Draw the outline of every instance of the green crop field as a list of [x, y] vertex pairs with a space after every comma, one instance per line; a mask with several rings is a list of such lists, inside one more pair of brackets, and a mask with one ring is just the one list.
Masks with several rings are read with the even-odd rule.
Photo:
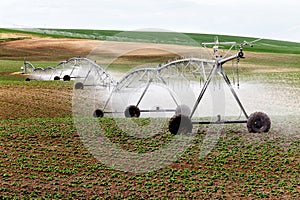
[[[274, 109], [285, 107], [291, 113], [271, 116], [272, 126], [269, 133], [248, 133], [246, 124], [224, 125], [221, 130], [212, 128], [212, 125], [199, 125], [193, 141], [183, 154], [170, 164], [154, 171], [139, 173], [117, 170], [112, 166], [120, 164], [118, 159], [113, 160], [114, 164], [107, 165], [100, 161], [90, 152], [76, 126], [72, 112], [73, 82], [55, 81], [24, 81], [26, 76], [19, 73], [24, 61], [24, 56], [14, 60], [4, 59], [0, 60], [0, 148], [2, 152], [0, 156], [0, 199], [7, 199], [151, 199], [300, 199], [300, 127], [299, 123], [300, 115], [292, 111], [299, 110], [300, 68], [300, 43], [269, 40], [262, 40], [245, 49], [246, 59], [240, 61], [241, 85], [250, 83], [254, 85], [264, 84], [270, 89], [265, 95], [273, 95], [274, 102], [266, 102], [260, 99], [266, 107], [274, 104]], [[172, 33], [146, 33], [136, 32], [128, 34], [133, 38], [127, 37], [119, 31], [85, 30], [56, 30], [52, 29], [24, 30], [16, 30], [0, 29], [0, 33], [23, 33], [35, 35], [40, 37], [97, 39], [98, 40], [128, 41], [132, 42], [142, 34], [143, 38], [137, 41], [185, 45], [185, 41], [172, 38]], [[101, 118], [95, 122], [105, 130], [104, 134], [95, 135], [96, 140], [104, 136], [127, 152], [141, 154], [151, 153], [161, 149], [176, 137], [165, 129], [152, 136], [144, 138], [135, 137], [119, 127], [113, 118]], [[57, 58], [43, 60], [34, 59], [33, 64], [40, 67], [54, 66], [58, 63]], [[186, 34], [198, 42], [211, 41], [215, 35], [195, 34]], [[252, 41], [256, 38], [249, 38], [219, 35], [219, 41]], [[0, 39], [0, 48], [17, 40], [27, 40], [29, 36]], [[135, 119], [139, 127], [138, 133], [144, 134], [149, 118]], [[125, 72], [131, 68], [129, 64], [111, 66], [112, 71]], [[212, 147], [207, 156], [201, 157], [205, 144]], [[226, 64], [225, 69], [232, 79], [232, 72], [235, 68]], [[216, 143], [210, 143], [209, 138], [219, 137]], [[158, 56], [148, 61], [159, 61]], [[267, 91], [256, 90], [257, 94]], [[282, 91], [282, 96], [275, 92]]]

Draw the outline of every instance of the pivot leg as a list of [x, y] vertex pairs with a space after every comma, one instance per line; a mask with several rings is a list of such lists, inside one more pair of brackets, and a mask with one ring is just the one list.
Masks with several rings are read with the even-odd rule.
[[220, 72], [224, 79], [231, 91], [231, 92], [233, 95], [238, 104], [246, 118], [248, 119], [249, 117], [246, 112], [243, 106], [236, 93], [232, 86], [228, 77], [223, 70], [222, 68], [221, 72]]
[[149, 88], [149, 87], [152, 82], [152, 78], [148, 81], [147, 85], [142, 94], [136, 105], [136, 107], [138, 107], [141, 101]]
[[207, 89], [213, 77], [216, 72], [217, 68], [217, 66], [215, 65], [210, 72], [210, 73], [206, 81], [205, 82], [200, 94], [199, 93], [198, 99], [197, 99], [195, 104], [191, 113], [190, 117], [191, 119], [194, 114], [200, 102], [203, 97], [203, 96]]

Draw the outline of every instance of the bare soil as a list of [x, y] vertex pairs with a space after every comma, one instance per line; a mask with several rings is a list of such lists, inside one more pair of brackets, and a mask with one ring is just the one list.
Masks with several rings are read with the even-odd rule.
[[72, 98], [72, 89], [73, 85], [71, 83], [63, 82], [47, 82], [43, 87], [41, 84], [37, 85], [32, 82], [29, 83], [24, 81], [24, 83], [11, 85], [5, 84], [0, 84], [0, 120], [4, 119], [31, 118], [53, 118], [72, 117], [72, 106], [71, 102]]
[[[187, 52], [196, 51], [198, 48], [175, 45], [153, 44], [148, 43], [126, 42], [102, 41], [97, 40], [75, 39], [31, 38], [29, 39], [19, 40], [0, 43], [0, 59], [5, 60], [18, 60], [39, 61], [56, 61], [65, 60], [77, 56], [85, 57], [94, 53], [113, 56], [126, 54], [127, 56], [136, 57], [143, 57], [164, 56], [169, 57], [180, 54], [186, 54]], [[11, 37], [15, 35], [5, 35], [7, 37]]]

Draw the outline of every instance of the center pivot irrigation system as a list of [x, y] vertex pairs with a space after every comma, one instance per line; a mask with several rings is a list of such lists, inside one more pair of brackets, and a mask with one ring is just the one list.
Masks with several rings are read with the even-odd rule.
[[[96, 109], [94, 112], [94, 117], [103, 117], [105, 114], [118, 113], [118, 111], [107, 111], [107, 107], [113, 95], [119, 92], [137, 87], [142, 83], [144, 83], [144, 89], [137, 100], [136, 104], [127, 106], [124, 112], [126, 117], [140, 117], [140, 113], [161, 112], [175, 112], [175, 114], [169, 121], [169, 130], [172, 134], [192, 132], [193, 124], [221, 124], [242, 123], [246, 123], [249, 132], [268, 132], [270, 128], [271, 124], [270, 118], [264, 112], [255, 112], [249, 116], [246, 111], [237, 95], [231, 82], [223, 68], [224, 64], [230, 61], [234, 61], [238, 64], [241, 59], [245, 58], [243, 51], [244, 46], [248, 45], [252, 46], [252, 44], [247, 42], [246, 41], [239, 45], [237, 52], [233, 55], [229, 55], [230, 51], [236, 46], [236, 42], [219, 42], [217, 36], [215, 42], [205, 43], [201, 44], [206, 48], [213, 46], [213, 52], [212, 59], [190, 58], [185, 58], [170, 62], [166, 64], [155, 67], [137, 69], [127, 74], [113, 89], [102, 109]], [[246, 120], [234, 120], [224, 121], [219, 115], [217, 121], [193, 121], [192, 119], [209, 86], [218, 74], [225, 82], [246, 119]], [[179, 105], [175, 95], [171, 92], [169, 80], [177, 80], [182, 79], [197, 80], [200, 84], [200, 92], [191, 109], [186, 105]], [[146, 109], [140, 109], [139, 106], [152, 84], [158, 84], [166, 88], [169, 94], [176, 105], [176, 109], [161, 109], [158, 107], [152, 110]], [[230, 45], [230, 47], [224, 55], [219, 55], [219, 45]]]
[[[66, 81], [75, 80], [75, 89], [79, 90], [89, 86], [95, 87], [98, 86], [109, 88], [110, 93], [102, 108], [94, 110], [93, 117], [103, 117], [107, 114], [122, 113], [128, 118], [133, 117], [139, 118], [142, 113], [158, 113], [171, 112], [176, 114], [169, 119], [169, 130], [172, 134], [183, 133], [187, 133], [192, 131], [193, 125], [198, 124], [219, 124], [246, 123], [249, 132], [268, 132], [270, 128], [271, 124], [270, 118], [264, 112], [255, 112], [249, 116], [247, 113], [234, 89], [233, 85], [224, 70], [223, 65], [230, 61], [237, 63], [237, 73], [238, 71], [238, 64], [241, 59], [245, 58], [243, 51], [244, 46], [248, 45], [252, 46], [252, 44], [245, 41], [239, 45], [236, 52], [232, 55], [230, 53], [236, 45], [236, 42], [219, 42], [217, 36], [214, 42], [202, 43], [205, 48], [212, 47], [213, 51], [210, 59], [198, 58], [184, 58], [155, 66], [147, 67], [136, 69], [128, 73], [118, 82], [113, 79], [104, 69], [95, 62], [85, 58], [72, 58], [66, 61], [59, 63], [56, 67], [36, 68], [29, 62], [24, 62], [22, 69], [24, 73], [31, 73], [27, 81], [34, 80], [62, 80]], [[222, 120], [219, 114], [216, 121], [203, 121], [194, 119], [195, 113], [199, 105], [203, 100], [204, 95], [216, 77], [224, 80], [235, 100], [245, 117], [245, 120]], [[167, 93], [175, 108], [167, 109], [162, 109], [158, 106], [153, 109], [140, 109], [141, 103], [147, 96], [149, 88], [154, 85], [160, 87], [167, 91], [159, 97], [164, 99]], [[176, 95], [172, 89], [173, 85], [181, 81], [187, 86], [190, 81], [198, 83], [198, 90], [199, 94], [190, 107], [184, 104], [180, 104]], [[112, 101], [113, 97], [126, 93], [131, 94], [138, 88], [142, 88], [142, 92], [140, 92], [135, 104], [125, 106], [125, 110], [121, 111], [109, 109], [109, 105]], [[231, 46], [223, 55], [219, 54], [219, 46]], [[239, 78], [237, 84], [239, 87]], [[233, 83], [235, 81], [233, 76]]]

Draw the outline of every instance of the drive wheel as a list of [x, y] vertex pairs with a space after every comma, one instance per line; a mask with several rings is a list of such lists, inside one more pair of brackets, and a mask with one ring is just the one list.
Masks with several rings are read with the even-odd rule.
[[124, 115], [125, 113], [125, 117], [130, 118], [134, 118], [132, 117], [139, 118], [140, 114], [140, 110], [137, 106], [131, 105], [129, 106], [125, 109]]
[[98, 118], [102, 118], [104, 116], [104, 112], [100, 109], [98, 109], [94, 111], [93, 116], [93, 117]]
[[267, 114], [260, 112], [256, 112], [252, 114], [251, 114], [248, 119], [247, 122], [247, 127], [249, 132], [251, 133], [255, 133], [268, 132], [270, 129], [271, 123], [270, 119], [267, 115]]
[[171, 133], [172, 134], [177, 135], [175, 134], [186, 133], [191, 133], [192, 131], [193, 126], [190, 118], [189, 117], [184, 115], [178, 114], [179, 115], [174, 115], [169, 121], [169, 130]]
[[68, 75], [65, 75], [63, 78], [64, 81], [70, 81], [71, 79], [72, 78]]
[[77, 82], [75, 85], [75, 89], [83, 89], [84, 87], [83, 83], [81, 82]]

